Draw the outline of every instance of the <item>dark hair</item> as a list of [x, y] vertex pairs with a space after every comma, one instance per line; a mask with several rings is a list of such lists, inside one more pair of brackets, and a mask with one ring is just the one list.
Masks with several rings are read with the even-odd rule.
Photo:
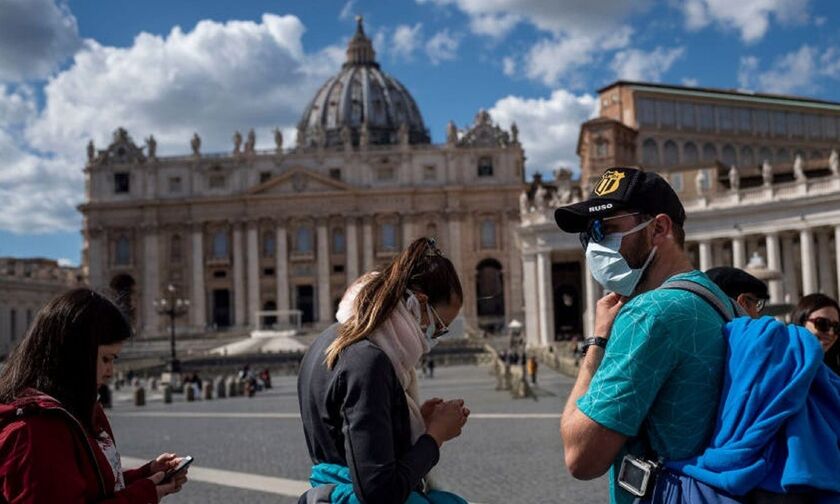
[[67, 292], [54, 298], [40, 310], [24, 338], [10, 356], [0, 377], [0, 402], [7, 403], [14, 401], [25, 389], [32, 388], [56, 398], [91, 434], [94, 408], [97, 396], [97, 369], [98, 347], [124, 341], [130, 337], [131, 329], [124, 315], [111, 301], [91, 289], [79, 288]]
[[808, 318], [813, 312], [826, 307], [833, 307], [840, 317], [840, 306], [837, 301], [830, 297], [819, 293], [803, 296], [799, 301], [792, 313], [791, 318], [791, 323], [798, 325], [804, 326]]
[[725, 266], [708, 269], [705, 273], [727, 296], [733, 299], [737, 299], [740, 294], [751, 294], [760, 299], [769, 299], [769, 293], [766, 283], [747, 272], [738, 268]]
[[331, 343], [326, 352], [326, 364], [331, 368], [344, 348], [365, 338], [389, 317], [408, 289], [425, 294], [432, 305], [448, 302], [455, 298], [462, 302], [463, 296], [461, 284], [452, 262], [441, 254], [432, 239], [422, 238], [416, 240], [387, 266], [381, 273], [369, 276], [369, 280], [361, 288], [355, 300], [353, 314], [338, 328], [338, 337]]

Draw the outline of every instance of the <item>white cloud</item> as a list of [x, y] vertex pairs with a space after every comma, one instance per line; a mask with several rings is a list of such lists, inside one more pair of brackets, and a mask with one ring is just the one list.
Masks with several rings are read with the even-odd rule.
[[829, 47], [820, 57], [820, 74], [837, 79], [840, 79], [840, 50], [836, 47]]
[[685, 47], [680, 47], [668, 49], [662, 47], [658, 47], [652, 51], [648, 52], [636, 49], [623, 50], [616, 53], [610, 65], [617, 78], [621, 79], [639, 81], [660, 81], [663, 74], [667, 72], [671, 67], [685, 52]]
[[407, 59], [411, 59], [415, 51], [422, 43], [422, 24], [417, 22], [413, 27], [408, 25], [400, 25], [395, 28], [392, 38], [392, 44], [390, 48], [391, 53], [395, 56]]
[[743, 41], [748, 43], [755, 42], [763, 38], [769, 29], [771, 22], [771, 18], [784, 25], [805, 23], [808, 19], [808, 12], [809, 0], [685, 0], [680, 4], [684, 15], [687, 29], [692, 30], [698, 30], [704, 28], [713, 23], [717, 24], [727, 29], [734, 29], [740, 32], [740, 36]]
[[68, 258], [58, 258], [57, 261], [58, 265], [64, 267], [71, 267], [78, 266], [78, 263]]
[[545, 174], [550, 174], [559, 166], [579, 167], [579, 161], [575, 151], [581, 123], [595, 116], [598, 108], [598, 98], [589, 94], [577, 95], [558, 88], [547, 98], [528, 99], [516, 96], [508, 96], [497, 101], [489, 111], [496, 122], [508, 129], [512, 121], [516, 122], [520, 132], [519, 136], [528, 157], [527, 167], [529, 174], [539, 171]]
[[356, 6], [356, 0], [348, 0], [344, 5], [341, 10], [339, 14], [339, 20], [347, 20], [351, 19], [354, 15], [354, 10]]
[[37, 111], [37, 105], [35, 101], [33, 88], [24, 85], [19, 86], [13, 91], [6, 86], [0, 84], [0, 122], [0, 128], [6, 128], [21, 127], [23, 124], [32, 119]]
[[698, 87], [699, 83], [698, 79], [694, 78], [686, 77], [681, 81], [684, 86], [693, 87]]
[[444, 29], [431, 37], [426, 43], [425, 50], [432, 64], [436, 65], [443, 61], [454, 60], [457, 56], [457, 51], [460, 44], [460, 36], [451, 34], [448, 29]]
[[763, 71], [759, 70], [760, 61], [754, 57], [745, 57], [741, 59], [738, 75], [739, 83], [742, 87], [754, 89], [756, 91], [785, 94], [813, 92], [816, 86], [815, 78], [822, 72], [817, 67], [818, 50], [810, 46], [804, 44], [800, 49], [786, 54], [775, 60], [769, 69]]
[[504, 57], [502, 61], [503, 73], [507, 76], [511, 77], [515, 75], [516, 71], [516, 60], [512, 57]]
[[338, 69], [344, 57], [344, 47], [331, 46], [315, 53], [305, 53], [301, 41], [305, 26], [294, 16], [264, 15], [261, 21], [200, 22], [188, 33], [176, 27], [166, 37], [141, 33], [128, 48], [114, 48], [87, 41], [67, 69], [51, 77], [44, 88], [44, 109], [33, 114], [34, 104], [23, 90], [0, 89], [0, 110], [14, 110], [18, 127], [0, 113], [0, 229], [39, 231], [78, 229], [80, 217], [74, 207], [84, 198], [82, 170], [87, 139], [94, 138], [98, 148], [106, 147], [115, 128], [125, 126], [137, 143], [150, 134], [156, 135], [159, 155], [187, 153], [192, 132], [197, 130], [203, 139], [202, 152], [229, 151], [234, 130], [256, 129], [258, 149], [273, 146], [271, 131], [276, 125], [283, 129], [287, 143], [295, 141], [291, 133], [314, 90]]
[[52, 0], [3, 0], [0, 4], [0, 81], [19, 81], [45, 78], [63, 61], [75, 52], [80, 45], [76, 20], [63, 3], [58, 5]]
[[473, 33], [490, 37], [496, 39], [504, 39], [516, 25], [521, 21], [521, 16], [514, 14], [507, 13], [503, 14], [481, 14], [470, 18], [470, 28]]

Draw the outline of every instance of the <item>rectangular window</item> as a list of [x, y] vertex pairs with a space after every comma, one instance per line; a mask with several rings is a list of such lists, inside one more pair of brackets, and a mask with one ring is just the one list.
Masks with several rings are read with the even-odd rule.
[[682, 128], [687, 129], [692, 129], [696, 128], [695, 113], [694, 103], [680, 103], [679, 105], [680, 123]]
[[674, 101], [657, 101], [657, 109], [660, 126], [665, 127], [673, 127], [675, 123]]
[[276, 276], [275, 275], [275, 269], [273, 268], [264, 268], [263, 271], [263, 276], [270, 277]]
[[389, 166], [379, 167], [376, 170], [376, 181], [390, 181], [394, 180], [395, 173], [394, 168]]
[[801, 114], [796, 112], [792, 112], [787, 114], [788, 127], [788, 131], [790, 135], [797, 136], [803, 136], [804, 133], [803, 128], [803, 119]]
[[829, 139], [833, 140], [836, 136], [837, 132], [836, 124], [836, 119], [831, 116], [823, 116], [822, 118], [823, 126], [822, 130], [823, 134], [823, 138]]
[[732, 109], [729, 107], [717, 107], [718, 119], [718, 126], [721, 131], [733, 131], [733, 124]]
[[383, 223], [380, 227], [380, 241], [383, 251], [396, 251], [398, 248], [396, 226], [390, 223]]
[[168, 188], [170, 194], [180, 194], [182, 191], [182, 180], [180, 176], [175, 176], [173, 177], [169, 177], [168, 182]]
[[818, 139], [822, 138], [822, 122], [820, 116], [812, 115], [807, 116], [807, 124], [808, 134], [811, 139]]
[[115, 194], [126, 194], [130, 192], [130, 174], [125, 172], [114, 173], [114, 190]]
[[773, 134], [777, 136], [783, 136], [787, 134], [787, 119], [785, 111], [777, 111], [772, 113], [773, 130]]
[[640, 125], [645, 126], [656, 126], [656, 115], [655, 102], [650, 99], [640, 98], [637, 103], [638, 109], [637, 115]]
[[697, 109], [699, 129], [707, 131], [713, 131], [715, 128], [715, 119], [714, 110], [713, 106], [709, 105], [699, 105]]
[[264, 183], [271, 179], [272, 174], [270, 173], [272, 172], [267, 172], [263, 171], [265, 172], [260, 172], [259, 179], [260, 184]]
[[309, 254], [313, 252], [313, 240], [312, 229], [309, 227], [299, 227], [297, 230], [295, 244], [295, 252], [302, 254]]
[[213, 277], [216, 278], [226, 278], [226, 271], [222, 270], [217, 270], [213, 272]]
[[748, 133], [752, 131], [752, 117], [751, 110], [747, 108], [737, 108], [738, 130], [743, 133]]
[[208, 183], [211, 189], [221, 189], [225, 188], [226, 184], [226, 178], [224, 175], [216, 174], [214, 175], [210, 175]]
[[674, 191], [678, 193], [683, 191], [683, 173], [672, 173], [670, 179], [671, 185]]
[[492, 220], [486, 220], [482, 222], [480, 231], [481, 243], [481, 249], [493, 249], [497, 248], [496, 223]]
[[486, 156], [482, 156], [478, 161], [478, 177], [493, 177], [493, 165], [492, 158]]
[[770, 132], [769, 117], [768, 111], [763, 110], [755, 110], [753, 113], [754, 125], [756, 133], [765, 135]]
[[423, 171], [423, 181], [433, 181], [437, 179], [436, 170], [436, 166], [432, 165], [425, 165]]
[[345, 269], [344, 265], [339, 264], [335, 264], [332, 269], [333, 271], [333, 273], [344, 273]]
[[341, 180], [341, 169], [339, 168], [332, 168], [330, 169], [329, 170], [329, 177], [336, 180]]

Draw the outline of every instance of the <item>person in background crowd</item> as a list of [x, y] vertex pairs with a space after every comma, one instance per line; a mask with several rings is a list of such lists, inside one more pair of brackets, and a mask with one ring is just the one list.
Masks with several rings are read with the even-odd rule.
[[743, 270], [732, 267], [717, 267], [706, 270], [706, 275], [716, 284], [732, 299], [738, 303], [751, 318], [759, 318], [770, 296], [766, 283]]
[[823, 294], [810, 294], [800, 299], [791, 316], [791, 322], [805, 327], [818, 338], [825, 354], [824, 361], [834, 372], [840, 375], [840, 346], [837, 342], [840, 335], [840, 306], [836, 300]]
[[180, 460], [175, 454], [165, 453], [138, 469], [123, 471], [111, 428], [97, 397], [97, 387], [107, 384], [113, 376], [113, 365], [131, 332], [129, 324], [116, 306], [98, 293], [86, 288], [72, 290], [53, 299], [39, 312], [27, 334], [9, 358], [0, 378], [0, 502], [81, 504], [85, 503], [136, 504], [156, 503], [164, 496], [179, 491], [187, 479], [186, 470], [167, 482], [163, 481], [166, 471], [177, 466]]

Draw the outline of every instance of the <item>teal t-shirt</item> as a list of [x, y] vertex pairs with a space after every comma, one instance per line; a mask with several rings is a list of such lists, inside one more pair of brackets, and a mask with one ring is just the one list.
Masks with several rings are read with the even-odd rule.
[[[723, 376], [726, 347], [722, 331], [723, 319], [709, 304], [697, 295], [686, 291], [669, 289], [657, 289], [635, 296], [623, 306], [614, 323], [601, 365], [594, 376], [587, 393], [576, 402], [580, 411], [602, 426], [630, 437], [638, 436], [644, 420], [645, 433], [653, 449], [667, 459], [681, 459], [697, 454], [705, 448], [714, 427]], [[615, 480], [621, 460], [627, 451], [623, 450], [612, 466], [610, 481], [612, 504], [632, 503], [633, 496], [616, 485]], [[695, 270], [673, 276], [668, 280], [688, 280], [702, 284], [723, 300], [728, 297], [702, 272]]]

